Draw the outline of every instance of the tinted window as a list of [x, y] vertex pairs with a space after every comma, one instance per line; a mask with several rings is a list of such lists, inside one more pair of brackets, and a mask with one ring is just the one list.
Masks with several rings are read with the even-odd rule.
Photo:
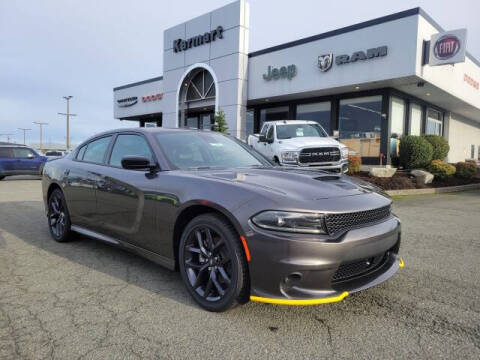
[[76, 159], [81, 160], [83, 159], [84, 154], [87, 147], [87, 145], [85, 145], [81, 147], [77, 154]]
[[12, 158], [13, 156], [13, 152], [12, 154], [11, 148], [4, 148], [0, 147], [0, 158]]
[[30, 149], [26, 148], [13, 148], [14, 156], [16, 158], [24, 158], [35, 157], [35, 153]]
[[227, 168], [269, 166], [267, 162], [258, 155], [231, 138], [215, 133], [189, 132], [183, 133], [161, 133], [156, 135], [159, 143], [165, 155], [170, 163], [177, 168], [184, 169], [207, 168]]
[[358, 98], [341, 100], [339, 104], [339, 136], [340, 142], [348, 146], [350, 150], [354, 151], [364, 157], [374, 157], [378, 158], [380, 154], [381, 134], [382, 115], [381, 111], [382, 107], [382, 96], [373, 96]]
[[89, 143], [82, 159], [85, 161], [96, 163], [103, 163], [104, 157], [110, 141], [112, 136], [107, 136], [93, 141]]
[[113, 148], [110, 160], [110, 165], [121, 167], [121, 161], [123, 157], [128, 156], [136, 155], [145, 157], [153, 161], [152, 153], [145, 138], [141, 136], [137, 135], [123, 134], [125, 135], [119, 135], [116, 140]]
[[273, 138], [273, 136], [274, 126], [271, 126], [268, 131], [266, 137], [268, 138], [266, 139], [272, 140]]
[[303, 104], [297, 106], [297, 119], [302, 120], [310, 120], [318, 122], [329, 134], [331, 131], [330, 121], [331, 115], [331, 106], [330, 102], [319, 102], [321, 103]]

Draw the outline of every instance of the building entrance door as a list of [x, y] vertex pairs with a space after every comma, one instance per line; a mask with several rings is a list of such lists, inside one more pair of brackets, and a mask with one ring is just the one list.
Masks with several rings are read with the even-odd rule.
[[211, 130], [212, 126], [214, 122], [214, 114], [213, 109], [209, 111], [196, 112], [194, 111], [188, 111], [185, 121], [185, 127], [192, 128], [200, 129]]

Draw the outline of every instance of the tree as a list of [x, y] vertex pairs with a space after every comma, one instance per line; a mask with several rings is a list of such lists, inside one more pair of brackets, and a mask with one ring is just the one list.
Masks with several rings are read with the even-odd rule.
[[216, 131], [221, 133], [228, 134], [228, 126], [225, 118], [225, 114], [223, 110], [219, 109], [214, 118], [214, 124], [212, 128], [213, 131]]

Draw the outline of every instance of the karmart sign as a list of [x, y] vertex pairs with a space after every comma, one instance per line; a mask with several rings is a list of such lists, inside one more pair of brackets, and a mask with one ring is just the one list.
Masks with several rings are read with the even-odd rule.
[[224, 30], [222, 26], [218, 26], [217, 28], [209, 32], [205, 32], [204, 34], [200, 34], [192, 37], [188, 39], [178, 39], [173, 41], [173, 49], [175, 53], [188, 50], [193, 47], [197, 47], [206, 44], [216, 41], [218, 39], [223, 39], [223, 32]]
[[322, 72], [326, 72], [331, 69], [334, 62], [337, 66], [359, 62], [367, 61], [373, 59], [381, 57], [387, 56], [388, 52], [388, 46], [379, 46], [381, 47], [371, 48], [366, 50], [356, 51], [351, 54], [343, 54], [335, 56], [335, 62], [334, 59], [334, 54], [332, 53], [322, 55], [318, 56], [318, 60], [317, 65]]

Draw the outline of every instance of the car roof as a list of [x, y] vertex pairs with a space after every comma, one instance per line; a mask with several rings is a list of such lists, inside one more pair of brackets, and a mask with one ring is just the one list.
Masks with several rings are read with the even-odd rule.
[[300, 120], [282, 120], [266, 121], [265, 123], [273, 124], [277, 125], [286, 124], [300, 124], [298, 123], [307, 124], [318, 124], [317, 122], [309, 120], [304, 120], [298, 119]]
[[23, 148], [28, 146], [22, 144], [6, 143], [0, 143], [0, 147], [21, 147]]

